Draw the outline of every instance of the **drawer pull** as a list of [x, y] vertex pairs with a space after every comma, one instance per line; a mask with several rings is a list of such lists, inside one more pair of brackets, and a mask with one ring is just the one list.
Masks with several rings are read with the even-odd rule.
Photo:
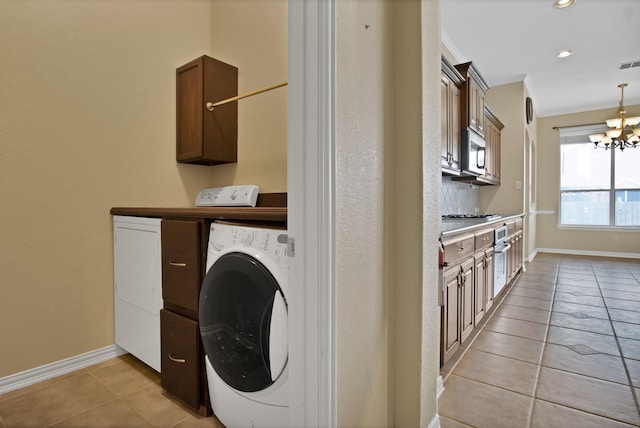
[[174, 362], [181, 363], [186, 363], [186, 359], [179, 358], [175, 358], [171, 355], [173, 354], [169, 354], [169, 359]]
[[169, 263], [171, 266], [182, 267], [186, 267], [187, 265], [187, 263], [179, 262], [170, 261]]
[[459, 247], [457, 251], [459, 252], [463, 252], [464, 251], [464, 247]]

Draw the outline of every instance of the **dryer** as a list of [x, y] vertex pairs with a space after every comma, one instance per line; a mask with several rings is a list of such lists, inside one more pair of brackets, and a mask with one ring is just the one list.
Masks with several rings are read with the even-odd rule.
[[205, 363], [211, 404], [214, 414], [226, 427], [282, 427], [288, 425], [288, 327], [287, 304], [288, 263], [286, 230], [282, 230], [215, 222], [210, 227], [205, 278], [200, 293], [199, 310], [200, 333], [205, 351]]

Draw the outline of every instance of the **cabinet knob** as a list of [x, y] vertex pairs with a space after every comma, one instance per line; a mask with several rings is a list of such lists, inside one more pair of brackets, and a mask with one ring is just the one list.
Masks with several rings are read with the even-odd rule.
[[186, 359], [180, 358], [176, 358], [171, 354], [168, 355], [168, 356], [171, 361], [178, 363], [186, 363]]

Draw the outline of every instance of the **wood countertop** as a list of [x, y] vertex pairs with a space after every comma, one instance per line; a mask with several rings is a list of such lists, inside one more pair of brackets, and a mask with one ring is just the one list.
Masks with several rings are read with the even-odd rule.
[[202, 218], [226, 220], [278, 221], [277, 222], [287, 221], [287, 207], [194, 207], [190, 208], [142, 207], [113, 207], [109, 212], [113, 215], [148, 217], [194, 218]]

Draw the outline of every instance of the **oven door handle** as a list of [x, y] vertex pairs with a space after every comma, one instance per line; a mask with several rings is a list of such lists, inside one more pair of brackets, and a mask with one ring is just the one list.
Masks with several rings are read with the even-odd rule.
[[508, 244], [504, 246], [499, 248], [494, 249], [494, 253], [498, 253], [498, 254], [507, 252], [511, 247], [511, 244]]

